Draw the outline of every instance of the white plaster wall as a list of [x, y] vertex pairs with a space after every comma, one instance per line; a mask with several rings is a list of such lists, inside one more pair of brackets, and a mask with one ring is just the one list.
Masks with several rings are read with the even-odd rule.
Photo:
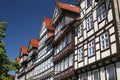
[[83, 67], [83, 65], [84, 67], [83, 62], [79, 62], [81, 63], [78, 63], [78, 68]]
[[117, 48], [116, 43], [114, 43], [111, 45], [111, 49], [112, 53], [113, 54], [117, 53], [117, 49], [116, 46]]
[[100, 67], [100, 74], [101, 80], [106, 80], [105, 77], [105, 71], [103, 66], [101, 69]]
[[98, 30], [98, 22], [96, 20], [94, 23], [94, 29], [96, 33]]
[[89, 64], [95, 62], [95, 56], [90, 58], [89, 59]]
[[102, 58], [104, 58], [110, 55], [110, 50], [109, 49], [101, 53], [102, 54]]

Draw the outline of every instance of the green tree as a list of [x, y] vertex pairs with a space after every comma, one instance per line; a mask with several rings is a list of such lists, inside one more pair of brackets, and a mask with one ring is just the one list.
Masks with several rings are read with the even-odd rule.
[[8, 72], [12, 70], [16, 70], [19, 66], [19, 65], [16, 61], [11, 59], [7, 56], [5, 48], [5, 44], [3, 40], [6, 36], [5, 31], [7, 26], [7, 22], [0, 22], [0, 80], [10, 80], [9, 77], [9, 76]]

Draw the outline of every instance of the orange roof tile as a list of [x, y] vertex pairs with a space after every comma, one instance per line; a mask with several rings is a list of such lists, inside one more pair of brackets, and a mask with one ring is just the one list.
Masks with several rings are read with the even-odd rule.
[[62, 9], [63, 9], [77, 13], [80, 13], [80, 8], [76, 6], [71, 4], [67, 4], [62, 2], [58, 2], [57, 0], [57, 6], [61, 8]]
[[34, 38], [30, 39], [30, 40], [32, 47], [38, 47], [39, 43], [40, 42], [36, 39], [32, 39]]
[[20, 62], [20, 57], [17, 57], [16, 60], [19, 64]]
[[54, 27], [51, 26], [52, 19], [50, 18], [44, 17], [45, 24], [47, 29], [52, 30], [54, 30]]
[[21, 51], [22, 54], [28, 55], [28, 48], [26, 46], [22, 46]]

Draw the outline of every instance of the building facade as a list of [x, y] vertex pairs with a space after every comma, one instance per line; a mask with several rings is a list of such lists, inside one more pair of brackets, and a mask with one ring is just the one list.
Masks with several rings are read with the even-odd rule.
[[34, 40], [32, 39], [29, 44], [28, 49], [24, 45], [21, 49], [21, 51], [19, 57], [21, 59], [17, 59], [17, 60], [21, 65], [19, 69], [17, 70], [15, 80], [69, 80], [120, 80], [120, 48], [119, 50], [120, 44], [120, 0], [78, 0], [77, 5], [68, 4], [61, 2], [57, 1], [54, 10], [52, 19], [45, 17], [44, 18], [41, 27], [39, 38], [39, 42], [37, 42], [37, 46], [33, 46]]
[[19, 58], [20, 56], [20, 68], [18, 70], [18, 78], [16, 79], [21, 80], [26, 80], [26, 74], [25, 70], [27, 65], [26, 66], [27, 61], [28, 51], [28, 47], [24, 46], [21, 47]]
[[71, 25], [72, 21], [75, 21], [73, 20], [79, 18], [79, 15], [80, 11], [79, 7], [73, 5], [60, 2], [56, 2], [56, 6], [55, 7], [53, 16], [52, 21], [52, 25], [55, 29], [55, 34], [53, 42], [54, 52], [54, 80], [76, 80], [76, 77], [74, 69], [74, 29]]
[[30, 39], [30, 42], [28, 48], [28, 56], [26, 70], [25, 69], [26, 73], [26, 80], [34, 80], [33, 77], [34, 77], [33, 72], [34, 74], [34, 67], [35, 57], [36, 51], [38, 48], [38, 44], [39, 44], [37, 39], [32, 39], [34, 38]]
[[80, 23], [76, 26], [76, 31], [77, 35], [75, 37], [75, 51], [74, 56], [75, 54], [75, 60], [74, 67], [76, 71], [77, 77], [78, 75], [78, 80], [120, 80], [119, 73], [120, 75], [120, 52], [119, 45], [120, 47], [120, 42], [119, 38], [120, 38], [119, 34], [120, 30], [120, 14], [119, 9], [120, 3], [119, 6], [117, 0], [78, 0], [78, 5], [79, 5], [81, 10], [80, 13], [80, 20], [76, 23]]
[[54, 29], [51, 25], [51, 19], [49, 18], [44, 17], [44, 18], [41, 28], [39, 39], [39, 44], [37, 58], [35, 62], [34, 76], [34, 80], [53, 80], [53, 73], [54, 69], [53, 60], [53, 51], [52, 44], [51, 44], [53, 39], [54, 33]]

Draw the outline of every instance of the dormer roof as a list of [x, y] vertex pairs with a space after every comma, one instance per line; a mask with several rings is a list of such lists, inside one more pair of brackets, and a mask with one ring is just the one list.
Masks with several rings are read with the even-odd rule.
[[20, 57], [17, 57], [16, 60], [20, 65]]
[[51, 26], [52, 19], [50, 18], [44, 17], [44, 21], [46, 26], [45, 27], [49, 30], [54, 30], [54, 27]]
[[32, 47], [34, 47], [38, 48], [39, 42], [37, 39], [31, 38], [30, 41]]
[[66, 10], [77, 13], [80, 13], [80, 8], [77, 6], [71, 4], [67, 4], [62, 2], [58, 2], [57, 0], [57, 6], [62, 9]]
[[22, 54], [24, 55], [28, 55], [28, 47], [24, 46], [22, 46], [21, 51]]

